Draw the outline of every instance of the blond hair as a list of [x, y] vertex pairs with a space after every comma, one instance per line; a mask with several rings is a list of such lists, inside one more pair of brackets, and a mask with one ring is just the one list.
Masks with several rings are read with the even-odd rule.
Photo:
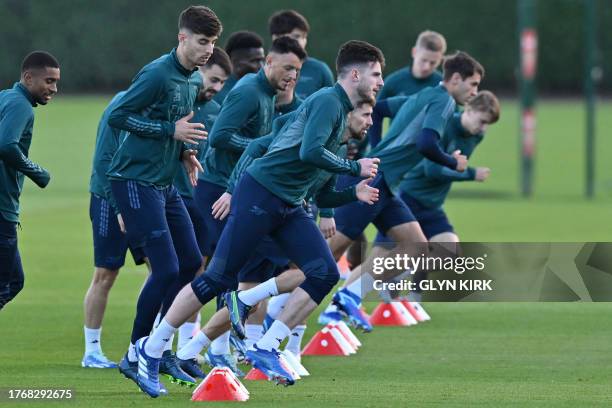
[[443, 55], [446, 51], [447, 47], [446, 41], [443, 35], [437, 32], [429, 30], [427, 30], [420, 33], [417, 39], [415, 46], [417, 48], [422, 48], [434, 52], [441, 52]]

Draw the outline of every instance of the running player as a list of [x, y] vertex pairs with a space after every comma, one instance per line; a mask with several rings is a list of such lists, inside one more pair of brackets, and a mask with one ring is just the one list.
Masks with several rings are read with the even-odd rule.
[[33, 107], [47, 104], [57, 92], [57, 84], [60, 78], [59, 62], [50, 54], [43, 51], [36, 51], [27, 55], [22, 62], [20, 80], [12, 88], [0, 92], [0, 310], [20, 292], [24, 285], [24, 275], [17, 243], [17, 227], [19, 223], [19, 201], [25, 175], [41, 188], [45, 188], [50, 180], [50, 173], [27, 158], [32, 137], [34, 117]]
[[[136, 248], [142, 248], [150, 263], [151, 273], [139, 296], [129, 350], [124, 360], [127, 364], [123, 373], [134, 379], [135, 365], [138, 359], [133, 345], [151, 332], [156, 314], [161, 310], [162, 317], [180, 288], [192, 280], [202, 263], [202, 256], [199, 250], [189, 215], [172, 182], [182, 162], [186, 168], [191, 181], [195, 184], [200, 166], [194, 151], [184, 149], [184, 143], [196, 144], [207, 136], [202, 123], [189, 123], [193, 115], [193, 107], [203, 81], [196, 68], [205, 65], [212, 54], [214, 45], [222, 29], [221, 23], [212, 10], [203, 6], [190, 6], [179, 15], [178, 47], [148, 64], [138, 74], [109, 117], [108, 125], [125, 131], [125, 135], [114, 156], [107, 172], [114, 198], [125, 225], [129, 244]], [[174, 355], [167, 353], [162, 361], [161, 370], [177, 381], [188, 384], [195, 384], [195, 380], [180, 369]]]

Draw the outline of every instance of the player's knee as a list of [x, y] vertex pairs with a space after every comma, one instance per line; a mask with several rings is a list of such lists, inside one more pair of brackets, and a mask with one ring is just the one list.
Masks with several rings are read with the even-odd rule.
[[210, 277], [207, 271], [195, 278], [191, 283], [192, 290], [201, 304], [206, 304], [216, 297], [217, 297], [217, 311], [221, 308], [222, 299], [220, 295], [227, 289], [221, 284]]
[[328, 259], [320, 258], [307, 264], [302, 267], [306, 278], [300, 287], [305, 290], [318, 305], [323, 299], [333, 288], [338, 282], [340, 277], [336, 263], [330, 258]]
[[104, 290], [110, 290], [112, 287], [118, 275], [119, 268], [115, 269], [97, 267], [94, 273], [93, 284], [99, 287]]

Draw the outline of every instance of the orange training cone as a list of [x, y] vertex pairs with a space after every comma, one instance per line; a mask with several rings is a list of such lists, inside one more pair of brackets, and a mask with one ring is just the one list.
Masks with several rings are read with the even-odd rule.
[[317, 332], [303, 350], [301, 355], [327, 355], [346, 356], [350, 354], [350, 352], [341, 346], [333, 332], [327, 328], [323, 328], [321, 331]]
[[370, 323], [375, 326], [407, 326], [410, 324], [406, 318], [402, 314], [398, 309], [396, 304], [390, 303], [380, 303], [373, 311], [370, 319]]
[[342, 336], [351, 348], [356, 352], [359, 346], [355, 341], [354, 343], [353, 337], [349, 336], [340, 325], [335, 322], [334, 323], [330, 323], [325, 327], [327, 327], [331, 330], [332, 329], [336, 329]]
[[223, 368], [217, 367], [212, 370], [193, 392], [191, 401], [247, 401], [249, 398], [249, 392], [228, 368]]
[[247, 374], [244, 378], [247, 380], [268, 380], [268, 377], [262, 371], [258, 369], [253, 367]]
[[350, 274], [350, 267], [346, 257], [346, 254], [345, 254], [341, 256], [342, 257], [338, 260], [337, 264], [340, 275], [340, 278], [344, 280], [347, 279]]

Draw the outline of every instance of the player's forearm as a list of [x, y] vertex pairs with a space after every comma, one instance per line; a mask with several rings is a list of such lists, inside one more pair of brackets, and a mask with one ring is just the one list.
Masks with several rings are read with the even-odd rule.
[[339, 207], [355, 201], [357, 200], [357, 198], [355, 186], [353, 186], [340, 191], [331, 191], [327, 190], [323, 191], [316, 195], [315, 200], [317, 204], [320, 208], [325, 208], [329, 209]]
[[358, 177], [360, 173], [360, 165], [355, 161], [342, 158], [334, 154], [320, 145], [309, 148], [302, 144], [300, 151], [300, 160], [313, 165], [317, 167], [328, 171], [332, 173], [341, 174], [350, 174]]
[[153, 120], [124, 109], [115, 109], [111, 114], [108, 120], [108, 124], [112, 127], [122, 130], [128, 131], [133, 134], [143, 137], [158, 139], [161, 139], [173, 136], [175, 131], [175, 124], [169, 121]]
[[209, 142], [211, 147], [220, 149], [224, 149], [236, 152], [244, 152], [245, 150], [253, 139], [241, 135], [236, 132], [235, 129], [218, 129], [210, 135]]
[[22, 173], [29, 178], [40, 187], [43, 188], [50, 182], [50, 175], [47, 170], [46, 170], [37, 164], [33, 162], [23, 154], [16, 143], [11, 143], [0, 146], [0, 159], [9, 166]]
[[431, 129], [425, 128], [421, 132], [417, 138], [416, 145], [418, 150], [425, 158], [449, 168], [454, 169], [457, 167], [457, 160], [452, 156], [444, 152], [439, 145], [439, 136], [437, 132]]
[[451, 182], [458, 181], [467, 181], [474, 180], [476, 172], [474, 168], [470, 167], [463, 172], [459, 172], [448, 168], [433, 162], [428, 162], [425, 167], [425, 175], [427, 178], [434, 179], [440, 181], [447, 181]]

